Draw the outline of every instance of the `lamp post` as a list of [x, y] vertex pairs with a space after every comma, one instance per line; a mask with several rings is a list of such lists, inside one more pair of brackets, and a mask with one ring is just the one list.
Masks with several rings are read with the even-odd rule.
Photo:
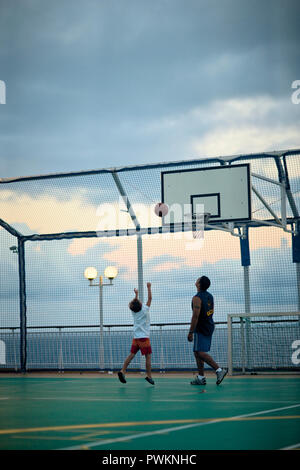
[[97, 270], [93, 267], [89, 267], [85, 269], [84, 273], [84, 277], [89, 280], [90, 286], [94, 286], [99, 287], [99, 302], [100, 324], [100, 333], [99, 356], [99, 366], [100, 370], [104, 370], [104, 349], [103, 326], [103, 287], [113, 285], [112, 280], [117, 276], [118, 272], [117, 268], [113, 266], [109, 266], [104, 270], [104, 275], [109, 281], [109, 283], [104, 283], [102, 274], [99, 277], [99, 283], [95, 283], [93, 282], [98, 276]]

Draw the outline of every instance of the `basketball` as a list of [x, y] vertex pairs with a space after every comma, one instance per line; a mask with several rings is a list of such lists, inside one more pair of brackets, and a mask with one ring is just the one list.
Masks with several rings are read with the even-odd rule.
[[157, 203], [154, 209], [156, 215], [160, 217], [167, 215], [168, 211], [168, 206], [166, 204], [162, 203]]

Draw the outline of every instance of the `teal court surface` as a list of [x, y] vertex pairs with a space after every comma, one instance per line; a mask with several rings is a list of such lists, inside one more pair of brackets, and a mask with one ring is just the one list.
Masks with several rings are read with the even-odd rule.
[[300, 449], [300, 376], [268, 376], [226, 377], [220, 386], [216, 386], [214, 375], [208, 375], [207, 386], [190, 386], [191, 374], [180, 375], [164, 374], [154, 374], [155, 386], [149, 385], [141, 374], [127, 374], [127, 384], [120, 384], [116, 374], [110, 375], [96, 373], [92, 375], [55, 374], [45, 376], [1, 374], [0, 379], [0, 450], [64, 450], [69, 449], [126, 450], [255, 450]]

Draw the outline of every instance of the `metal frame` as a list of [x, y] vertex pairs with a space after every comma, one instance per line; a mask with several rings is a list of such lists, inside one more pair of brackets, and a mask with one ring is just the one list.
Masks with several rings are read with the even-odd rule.
[[[187, 231], [183, 224], [173, 224], [163, 227], [141, 227], [139, 222], [128, 199], [127, 194], [118, 176], [123, 172], [137, 171], [149, 169], [170, 168], [190, 165], [219, 163], [222, 168], [245, 159], [250, 160], [268, 158], [273, 158], [276, 164], [278, 172], [278, 181], [254, 173], [250, 175], [265, 180], [280, 186], [281, 190], [281, 217], [277, 217], [275, 213], [253, 185], [253, 191], [267, 209], [273, 218], [269, 220], [252, 219], [248, 221], [224, 223], [210, 221], [203, 229], [208, 230], [219, 230], [228, 232], [241, 239], [248, 240], [248, 228], [253, 227], [271, 226], [280, 228], [293, 235], [298, 235], [300, 231], [300, 215], [291, 192], [290, 187], [286, 161], [286, 157], [290, 155], [300, 155], [300, 149], [293, 149], [274, 152], [240, 155], [207, 159], [198, 159], [122, 167], [75, 172], [5, 178], [0, 178], [0, 184], [9, 184], [15, 182], [80, 176], [98, 174], [110, 174], [113, 178], [118, 190], [124, 201], [135, 227], [134, 229], [59, 233], [47, 234], [34, 234], [26, 236], [17, 231], [4, 220], [0, 219], [0, 225], [18, 240], [19, 280], [20, 310], [20, 330], [21, 334], [20, 349], [20, 365], [22, 373], [26, 371], [26, 290], [25, 251], [25, 242], [29, 241], [99, 237], [132, 236], [137, 236], [138, 282], [141, 300], [143, 297], [143, 263], [142, 234], [173, 233]], [[250, 312], [249, 266], [244, 266], [245, 311]], [[300, 311], [300, 263], [296, 261], [296, 274], [298, 282], [298, 305]], [[285, 206], [288, 201], [293, 214], [293, 218], [287, 218]]]
[[297, 312], [274, 312], [252, 313], [228, 314], [227, 319], [228, 344], [228, 371], [229, 375], [233, 375], [233, 366], [232, 345], [233, 341], [232, 332], [232, 320], [235, 318], [240, 320], [242, 340], [242, 350], [241, 352], [244, 359], [243, 364], [242, 371], [245, 372], [245, 352], [247, 348], [247, 341], [245, 341], [244, 323], [243, 322], [244, 319], [249, 321], [253, 318], [259, 317], [263, 318], [264, 317], [273, 317], [288, 316], [288, 317], [292, 316], [299, 317], [300, 322], [300, 311]]

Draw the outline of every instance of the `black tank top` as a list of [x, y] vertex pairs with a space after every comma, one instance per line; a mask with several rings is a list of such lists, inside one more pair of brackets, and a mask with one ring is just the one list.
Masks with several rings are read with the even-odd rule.
[[200, 298], [202, 302], [201, 303], [201, 309], [198, 321], [196, 328], [196, 331], [205, 335], [208, 336], [212, 335], [214, 330], [214, 323], [213, 319], [214, 307], [214, 298], [209, 292], [205, 291], [197, 292], [196, 296]]

